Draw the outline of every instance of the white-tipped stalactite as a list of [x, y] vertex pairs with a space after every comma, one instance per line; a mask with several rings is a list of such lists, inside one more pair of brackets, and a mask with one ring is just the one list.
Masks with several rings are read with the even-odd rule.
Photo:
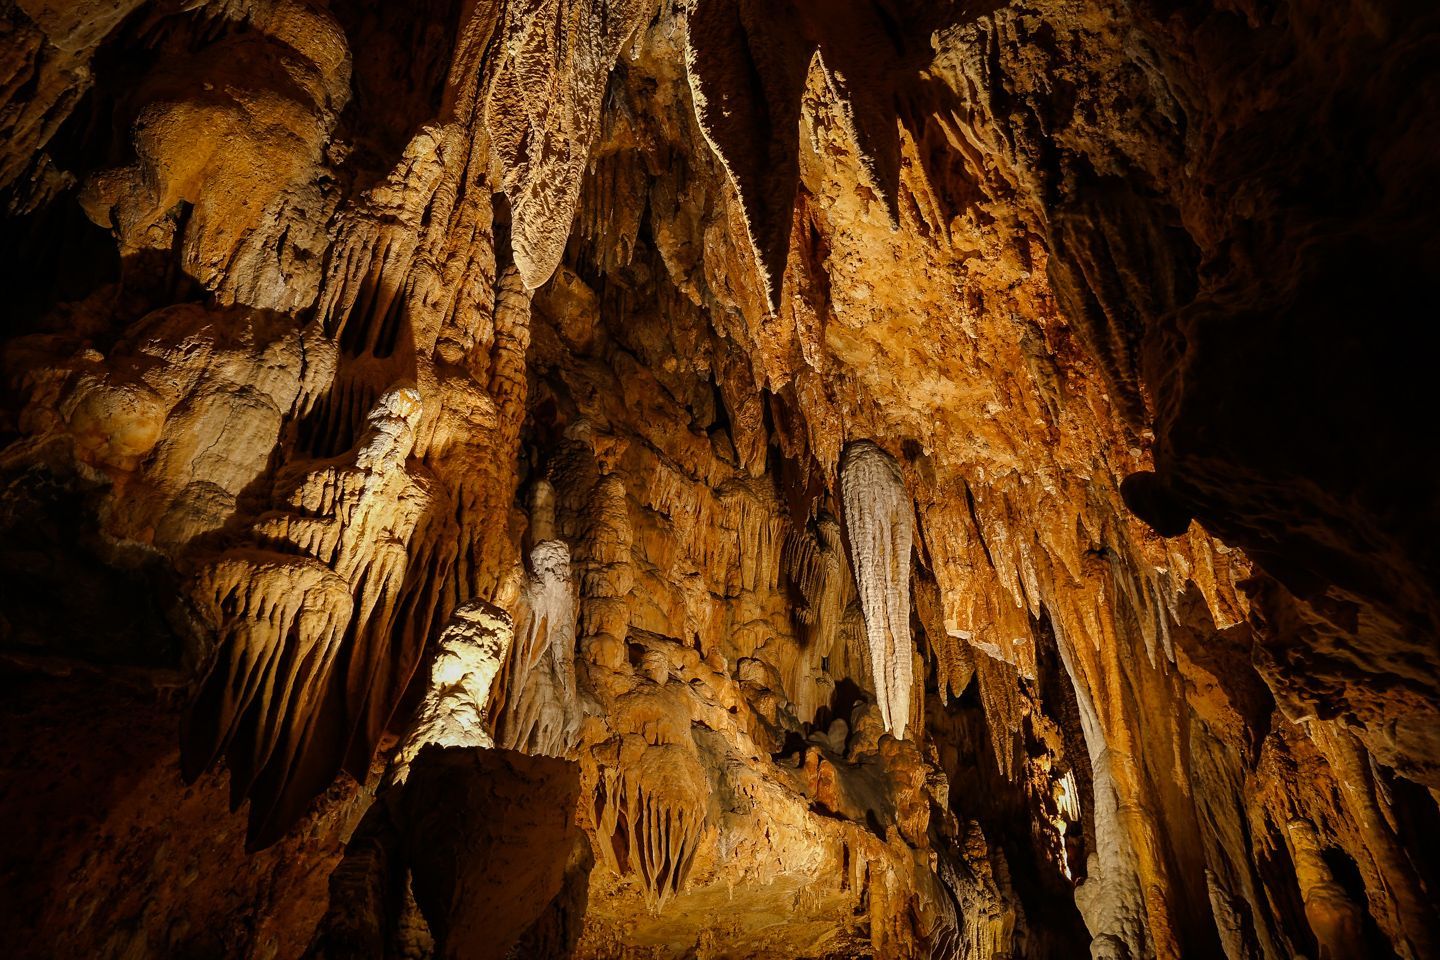
[[840, 478], [846, 528], [850, 540], [855, 578], [865, 623], [865, 632], [877, 699], [886, 730], [903, 740], [910, 713], [912, 658], [910, 631], [910, 562], [913, 533], [913, 510], [898, 465], [892, 456], [870, 441], [851, 443], [843, 454]]

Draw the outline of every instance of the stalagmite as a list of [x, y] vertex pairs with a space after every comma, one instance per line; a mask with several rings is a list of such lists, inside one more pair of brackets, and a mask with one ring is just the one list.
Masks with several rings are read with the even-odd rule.
[[893, 457], [868, 440], [849, 445], [842, 458], [840, 482], [845, 511], [845, 526], [852, 549], [856, 585], [864, 616], [867, 642], [876, 695], [886, 730], [903, 740], [909, 720], [912, 679], [912, 645], [910, 637], [910, 566], [914, 509]]
[[457, 607], [440, 636], [425, 695], [415, 721], [396, 752], [389, 775], [394, 784], [404, 784], [412, 762], [424, 746], [493, 748], [494, 742], [486, 728], [485, 717], [492, 686], [511, 647], [514, 629], [509, 614], [481, 600], [470, 600]]
[[575, 678], [576, 610], [578, 599], [572, 575], [569, 548], [563, 541], [551, 539], [538, 542], [531, 552], [531, 571], [526, 577], [517, 602], [518, 633], [506, 670], [507, 699], [500, 723], [502, 745], [532, 754], [562, 756], [568, 752], [578, 728], [579, 712]]
[[[538, 542], [531, 552], [531, 572], [522, 591], [521, 600], [524, 624], [516, 650], [516, 660], [520, 677], [528, 676], [546, 658], [568, 665], [572, 664], [575, 638], [575, 596], [571, 570], [569, 549], [563, 541], [551, 539]], [[567, 696], [573, 694], [573, 684], [567, 683], [564, 691]]]
[[628, 631], [630, 615], [623, 599], [634, 584], [630, 553], [632, 532], [627, 509], [625, 485], [621, 477], [611, 474], [600, 478], [593, 491], [588, 517], [588, 526], [581, 544], [585, 564], [581, 581], [582, 609], [582, 647], [589, 660], [613, 669], [618, 668], [624, 660], [623, 639]]

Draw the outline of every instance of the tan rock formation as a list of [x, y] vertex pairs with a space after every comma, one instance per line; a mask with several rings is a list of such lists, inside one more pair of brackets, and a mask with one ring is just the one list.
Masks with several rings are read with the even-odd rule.
[[506, 661], [513, 638], [513, 626], [505, 612], [475, 599], [457, 607], [439, 639], [425, 695], [415, 721], [394, 755], [390, 769], [394, 783], [404, 784], [410, 766], [425, 746], [493, 749], [495, 742], [486, 728], [486, 712], [494, 682]]
[[[1434, 271], [1440, 21], [1426, 3], [1335, 2], [783, 0], [187, 0], [175, 3], [24, 0], [0, 5], [0, 252], [12, 305], [0, 346], [0, 661], [18, 707], [4, 719], [6, 888], [21, 956], [768, 958], [1430, 958], [1440, 947], [1440, 564], [1434, 451], [1402, 418], [1434, 407], [1413, 307]], [[247, 831], [215, 807], [223, 781]], [[179, 718], [179, 758], [157, 732]]]

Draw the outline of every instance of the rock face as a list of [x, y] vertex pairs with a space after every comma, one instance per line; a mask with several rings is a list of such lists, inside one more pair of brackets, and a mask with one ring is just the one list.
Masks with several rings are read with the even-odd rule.
[[1429, 3], [818, 0], [193, 0], [20, 0], [0, 6], [0, 254], [10, 301], [0, 351], [0, 641], [4, 911], [17, 956], [764, 958], [1428, 958], [1440, 955], [1440, 457], [1409, 422], [1435, 408], [1428, 360], [1412, 329], [1435, 265], [1440, 150], [1440, 17]]

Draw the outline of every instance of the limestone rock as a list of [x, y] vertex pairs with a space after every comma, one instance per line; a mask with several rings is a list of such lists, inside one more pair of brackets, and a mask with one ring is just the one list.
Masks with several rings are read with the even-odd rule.
[[1239, 958], [1435, 956], [1440, 943], [1440, 601], [1435, 446], [1409, 422], [1435, 406], [1415, 321], [1434, 272], [1440, 22], [1425, 2], [1018, 0], [663, 0], [189, 0], [173, 3], [20, 0], [0, 6], [0, 255], [9, 310], [0, 345], [0, 668], [6, 676], [3, 903], [18, 956], [568, 956], [582, 958]]

